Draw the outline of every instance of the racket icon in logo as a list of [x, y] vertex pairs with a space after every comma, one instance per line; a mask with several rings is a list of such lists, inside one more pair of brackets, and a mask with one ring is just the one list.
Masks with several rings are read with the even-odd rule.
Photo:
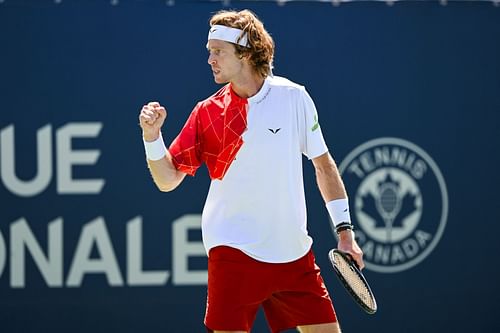
[[383, 168], [368, 175], [361, 183], [355, 196], [355, 213], [358, 222], [366, 233], [371, 237], [382, 243], [393, 243], [401, 240], [413, 232], [417, 226], [422, 212], [422, 198], [420, 190], [416, 182], [404, 173], [395, 168]]

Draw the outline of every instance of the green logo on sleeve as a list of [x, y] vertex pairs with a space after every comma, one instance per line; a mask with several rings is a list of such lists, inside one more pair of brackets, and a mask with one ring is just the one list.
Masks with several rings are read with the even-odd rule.
[[311, 131], [313, 131], [313, 132], [317, 130], [319, 128], [319, 124], [317, 114], [315, 114], [314, 119], [314, 123], [312, 127], [311, 126]]

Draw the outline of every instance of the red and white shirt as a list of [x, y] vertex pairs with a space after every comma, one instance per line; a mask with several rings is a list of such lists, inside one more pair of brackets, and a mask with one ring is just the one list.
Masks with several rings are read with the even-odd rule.
[[293, 261], [305, 255], [313, 243], [307, 231], [307, 216], [303, 181], [302, 154], [311, 159], [328, 152], [318, 121], [316, 108], [305, 88], [284, 78], [275, 76], [267, 78], [257, 94], [247, 99], [241, 98], [234, 93], [229, 84], [207, 99], [197, 104], [179, 135], [169, 147], [176, 168], [193, 176], [202, 163], [206, 164], [212, 180], [202, 216], [202, 228], [203, 242], [207, 252], [213, 247], [221, 245], [231, 246], [260, 261], [276, 263]]

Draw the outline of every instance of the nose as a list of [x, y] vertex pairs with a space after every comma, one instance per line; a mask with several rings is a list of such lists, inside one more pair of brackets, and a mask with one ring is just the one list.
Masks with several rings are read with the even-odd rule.
[[210, 54], [208, 58], [208, 61], [207, 61], [209, 65], [214, 65], [216, 62], [213, 56], [213, 54]]

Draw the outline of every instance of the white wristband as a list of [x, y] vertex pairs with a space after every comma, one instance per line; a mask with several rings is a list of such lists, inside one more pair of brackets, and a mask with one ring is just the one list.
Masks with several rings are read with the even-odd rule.
[[332, 220], [335, 227], [336, 226], [343, 222], [351, 223], [348, 200], [347, 198], [343, 199], [339, 199], [331, 201], [326, 204], [327, 209]]
[[165, 145], [160, 131], [160, 135], [159, 138], [154, 141], [150, 142], [148, 142], [143, 139], [146, 155], [147, 159], [149, 160], [156, 161], [162, 159], [167, 153], [167, 149]]

